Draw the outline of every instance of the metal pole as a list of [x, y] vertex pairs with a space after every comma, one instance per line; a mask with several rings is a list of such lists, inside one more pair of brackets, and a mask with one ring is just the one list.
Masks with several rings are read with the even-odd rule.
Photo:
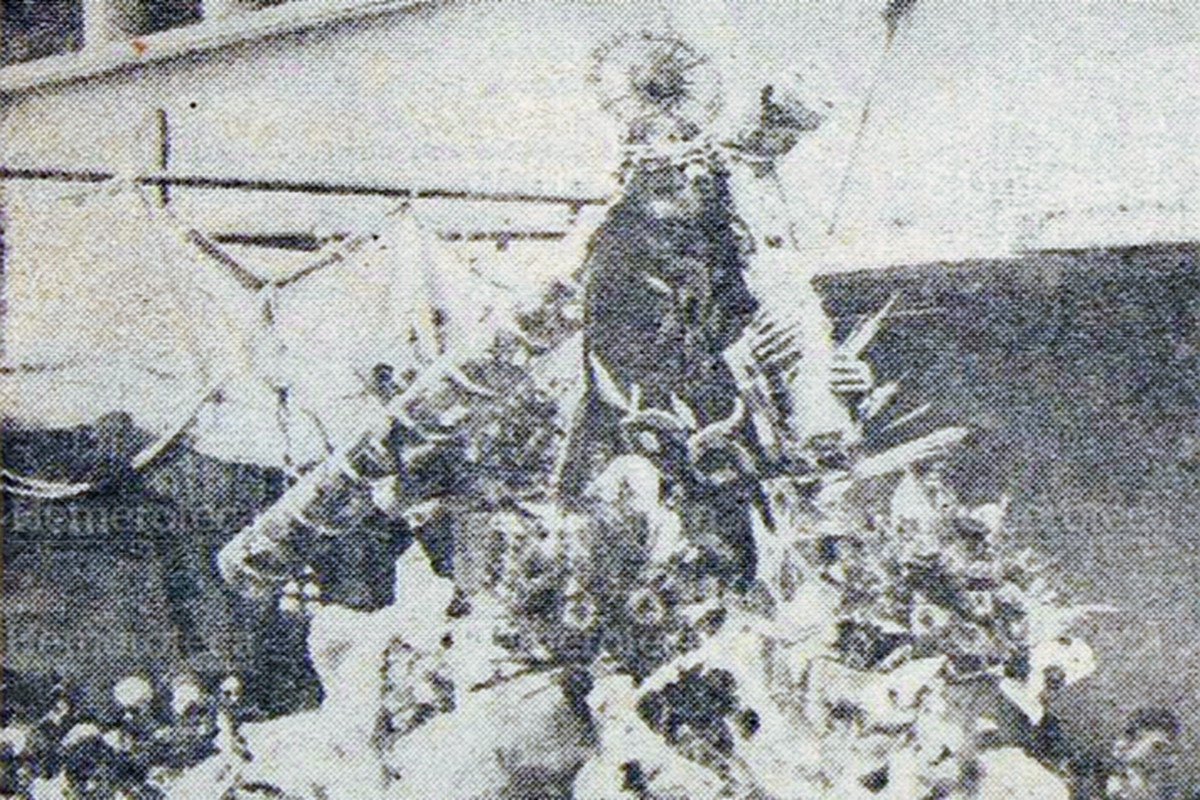
[[[169, 118], [166, 108], [158, 108], [156, 112], [158, 126], [158, 142], [157, 169], [164, 172], [169, 169], [171, 146]], [[165, 207], [170, 201], [170, 194], [169, 185], [160, 182], [158, 189], [160, 204]]]
[[[203, 189], [219, 189], [345, 196], [375, 196], [408, 199], [421, 199], [568, 205], [575, 211], [584, 206], [608, 204], [606, 197], [586, 197], [520, 192], [495, 192], [440, 188], [414, 188], [379, 185], [351, 184], [316, 181], [300, 181], [159, 173], [135, 176], [133, 180], [142, 185], [169, 186]], [[116, 179], [117, 175], [109, 172], [50, 168], [13, 168], [0, 166], [0, 180], [38, 180], [64, 182], [101, 183]]]
[[119, 9], [113, 7], [113, 3], [109, 0], [83, 0], [84, 45], [85, 49], [102, 49], [111, 41], [119, 36], [121, 31], [117, 18]]

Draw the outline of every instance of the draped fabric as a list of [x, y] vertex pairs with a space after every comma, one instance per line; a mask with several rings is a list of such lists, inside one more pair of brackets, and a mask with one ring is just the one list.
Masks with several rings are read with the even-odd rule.
[[[671, 410], [674, 396], [689, 404], [702, 427], [731, 415], [739, 389], [722, 353], [740, 336], [758, 306], [742, 279], [743, 262], [735, 231], [724, 173], [710, 164], [699, 170], [671, 164], [651, 164], [638, 167], [627, 181], [626, 192], [595, 235], [583, 270], [586, 282], [584, 346], [589, 356], [602, 364], [622, 392], [640, 386], [643, 406]], [[682, 482], [685, 498], [681, 511], [685, 532], [706, 555], [704, 570], [727, 577], [731, 584], [745, 587], [755, 574], [756, 562], [748, 511], [756, 498], [752, 485], [740, 480], [716, 488], [695, 480], [676, 444], [663, 440], [659, 451], [665, 475]], [[589, 372], [587, 389], [566, 457], [568, 468], [560, 486], [569, 494], [582, 491], [597, 469], [630, 447], [623, 439], [622, 412], [601, 398], [596, 374]]]
[[801, 357], [795, 378], [787, 386], [790, 413], [789, 425], [801, 443], [824, 434], [840, 434], [848, 440], [854, 437], [854, 428], [845, 405], [831, 390], [830, 374], [834, 353], [832, 327], [812, 282], [812, 271], [798, 245], [786, 195], [774, 169], [735, 158], [729, 159], [731, 196], [734, 212], [742, 223], [748, 240], [745, 279], [760, 307], [763, 318], [771, 320], [776, 326], [795, 328]]
[[270, 282], [257, 276], [253, 264], [218, 250], [137, 186], [117, 181], [73, 195], [48, 197], [45, 192], [12, 193], [13, 226], [7, 233], [4, 374], [0, 383], [6, 425], [51, 429], [87, 425], [106, 414], [127, 413], [134, 427], [151, 436], [171, 436], [185, 428], [197, 450], [224, 460], [272, 466], [304, 465], [361, 433], [364, 416], [377, 412], [378, 402], [366, 393], [373, 366], [387, 362], [399, 375], [437, 355], [427, 275], [434, 269], [424, 233], [410, 214], [401, 210], [386, 216], [379, 230], [330, 253], [317, 253], [309, 268], [293, 279]]
[[[716, 171], [692, 178], [675, 166], [645, 168], [631, 177], [625, 195], [596, 233], [584, 268], [588, 283], [586, 302], [586, 347], [606, 365], [623, 388], [636, 382], [642, 389], [646, 405], [669, 407], [672, 392], [693, 405], [704, 423], [730, 413], [733, 379], [722, 359], [722, 351], [736, 340], [757, 306], [742, 279], [743, 263], [732, 225], [728, 192], [723, 174]], [[683, 203], [677, 214], [664, 218], [655, 214], [654, 205], [662, 203]]]
[[212, 350], [226, 340], [215, 333], [224, 327], [218, 302], [158, 254], [152, 227], [137, 192], [125, 184], [113, 183], [67, 193], [25, 186], [7, 193], [11, 223], [6, 232], [4, 342], [5, 373], [0, 380], [5, 418], [30, 427], [61, 428], [90, 423], [105, 413], [125, 411], [138, 427], [153, 434], [164, 433], [210, 378], [209, 365], [223, 359]]
[[423, 232], [409, 212], [401, 211], [386, 217], [384, 226], [343, 259], [275, 290], [272, 307], [275, 353], [266, 366], [275, 385], [287, 388], [290, 402], [314, 415], [327, 430], [331, 446], [345, 446], [362, 435], [361, 414], [369, 413], [375, 402], [362, 396], [374, 365], [389, 364], [398, 375], [418, 368], [438, 354], [429, 276], [436, 269]]

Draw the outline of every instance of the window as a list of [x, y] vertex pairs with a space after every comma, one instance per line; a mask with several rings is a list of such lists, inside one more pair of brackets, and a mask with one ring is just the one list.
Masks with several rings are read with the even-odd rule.
[[[391, 9], [408, 9], [422, 4], [422, 0], [0, 0], [0, 95], [58, 81], [93, 75], [130, 65], [223, 46], [256, 37], [316, 26]], [[130, 40], [143, 37], [159, 37], [152, 47], [122, 47]]]
[[202, 0], [144, 0], [138, 4], [139, 18], [137, 28], [128, 32], [136, 34], [147, 34], [201, 21], [202, 13]]
[[232, 14], [239, 14], [243, 12], [254, 11], [277, 6], [290, 2], [290, 0], [204, 0], [205, 12], [205, 19], [226, 17]]
[[84, 37], [83, 0], [0, 0], [0, 48], [3, 54], [0, 64], [9, 65], [81, 49]]
[[199, 22], [202, 16], [202, 0], [89, 0], [88, 7], [92, 17], [86, 20], [89, 42], [109, 40], [132, 36], [140, 36]]

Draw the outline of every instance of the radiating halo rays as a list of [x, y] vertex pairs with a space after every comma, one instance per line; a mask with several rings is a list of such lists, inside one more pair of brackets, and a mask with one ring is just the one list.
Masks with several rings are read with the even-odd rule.
[[681, 134], [681, 138], [690, 138], [715, 119], [722, 109], [721, 81], [717, 70], [709, 58], [678, 38], [645, 31], [616, 37], [594, 50], [587, 80], [596, 85], [602, 107], [619, 119], [630, 124], [632, 130], [639, 126], [658, 127], [665, 124]]

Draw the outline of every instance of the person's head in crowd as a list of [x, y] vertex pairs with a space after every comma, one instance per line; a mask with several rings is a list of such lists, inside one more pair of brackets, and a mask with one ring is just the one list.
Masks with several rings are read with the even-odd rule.
[[171, 723], [181, 729], [192, 729], [206, 726], [210, 710], [208, 698], [195, 679], [188, 675], [176, 680], [171, 687], [170, 694]]
[[1132, 715], [1124, 732], [1114, 745], [1113, 754], [1114, 766], [1106, 787], [1109, 800], [1170, 800], [1177, 796], [1175, 765], [1180, 726], [1177, 716], [1170, 709], [1160, 708], [1139, 709]]
[[154, 692], [149, 682], [141, 676], [128, 676], [115, 683], [112, 693], [114, 700], [124, 713], [141, 713], [149, 709], [154, 697]]
[[232, 708], [240, 705], [243, 695], [243, 688], [241, 679], [236, 675], [229, 675], [221, 683], [218, 690], [218, 700], [223, 707]]
[[134, 675], [125, 677], [114, 685], [112, 695], [115, 702], [120, 711], [120, 720], [118, 726], [110, 736], [115, 737], [114, 742], [120, 742], [119, 746], [114, 744], [119, 749], [124, 750], [133, 746], [133, 741], [149, 733], [153, 725], [153, 712], [152, 707], [155, 701], [155, 692], [149, 681], [142, 676]]
[[0, 730], [0, 797], [23, 797], [34, 776], [33, 764], [28, 751], [28, 733], [23, 729], [11, 725]]
[[81, 723], [72, 727], [62, 739], [62, 762], [66, 779], [80, 800], [105, 797], [111, 787], [109, 780], [115, 758], [115, 754], [98, 727], [90, 723]]
[[196, 708], [203, 704], [204, 696], [203, 692], [194, 679], [190, 676], [184, 676], [173, 682], [170, 691], [170, 704], [173, 715], [177, 718], [183, 718]]

